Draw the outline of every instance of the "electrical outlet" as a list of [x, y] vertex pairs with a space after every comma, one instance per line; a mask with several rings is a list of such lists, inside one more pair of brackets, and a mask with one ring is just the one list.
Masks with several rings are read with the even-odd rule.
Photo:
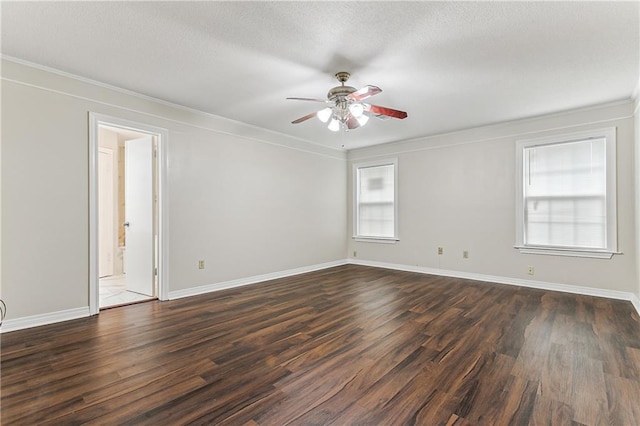
[[442, 247], [438, 247], [437, 251], [438, 255], [442, 255], [443, 253], [443, 249]]
[[205, 261], [203, 260], [199, 260], [198, 263], [198, 269], [205, 269]]
[[527, 274], [530, 275], [534, 275], [534, 267], [532, 266], [528, 266], [527, 269]]
[[353, 252], [353, 256], [354, 258], [357, 257], [357, 251], [354, 250]]
[[466, 250], [464, 250], [463, 253], [463, 258], [466, 259], [469, 257], [469, 252]]

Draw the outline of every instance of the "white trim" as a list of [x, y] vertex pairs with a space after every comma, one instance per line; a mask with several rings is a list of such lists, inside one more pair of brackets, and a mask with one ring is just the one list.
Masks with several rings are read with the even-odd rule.
[[376, 237], [354, 236], [356, 235], [352, 236], [352, 237], [354, 241], [359, 242], [377, 243], [386, 244], [394, 244], [399, 241], [401, 241], [397, 238], [388, 238]]
[[157, 273], [158, 279], [158, 299], [161, 301], [169, 300], [168, 296], [169, 292], [169, 192], [168, 169], [169, 165], [168, 160], [168, 131], [164, 130], [160, 135], [157, 145], [157, 169], [158, 189], [157, 193], [158, 199], [157, 210], [158, 218], [158, 269]]
[[266, 281], [297, 275], [347, 264], [347, 260], [334, 261], [281, 271], [253, 276], [229, 281], [222, 282], [181, 290], [173, 291], [169, 292], [169, 299], [171, 300], [198, 295], [233, 288], [259, 283]]
[[639, 75], [637, 83], [635, 87], [632, 92], [630, 99], [635, 103], [634, 114], [636, 113], [640, 104], [640, 75]]
[[[87, 97], [75, 94], [68, 90], [59, 90], [39, 84], [18, 80], [2, 75], [0, 79], [6, 81], [18, 84], [101, 104], [119, 109], [136, 113], [221, 134], [229, 135], [245, 139], [339, 160], [346, 161], [346, 149], [327, 145], [246, 123], [167, 101], [118, 87], [38, 64], [26, 61], [6, 55], [0, 54], [0, 59], [72, 80], [85, 84], [88, 84], [124, 95], [183, 111], [225, 123], [235, 129], [244, 128], [252, 132], [258, 131], [266, 133], [274, 137], [274, 141], [245, 134], [234, 133], [208, 126], [171, 118], [165, 115], [154, 114], [137, 109], [124, 107], [123, 105], [111, 103], [95, 98]], [[283, 138], [304, 144], [316, 150], [293, 146], [283, 142]]]
[[567, 248], [551, 248], [543, 247], [539, 248], [531, 246], [513, 246], [524, 254], [531, 254], [550, 255], [574, 257], [596, 258], [605, 259], [611, 259], [614, 254], [622, 254], [622, 252], [614, 252], [598, 250], [575, 249]]
[[[629, 106], [633, 107], [633, 101], [628, 99], [594, 105], [582, 108], [572, 109], [546, 115], [501, 122], [447, 132], [424, 136], [376, 145], [366, 146], [348, 150], [348, 161], [363, 161], [389, 157], [389, 155], [400, 155], [467, 145], [494, 141], [515, 139], [525, 137], [530, 137], [551, 132], [562, 132], [594, 125], [609, 125], [613, 122], [633, 118], [635, 113], [620, 113], [608, 118], [596, 120], [592, 119], [587, 120], [583, 119], [576, 123], [549, 128], [528, 130], [507, 130], [503, 133], [498, 133], [509, 126], [525, 126], [536, 121], [606, 109]], [[484, 137], [479, 138], [477, 134], [483, 134], [493, 131], [497, 133]], [[384, 153], [375, 153], [379, 149], [383, 149]]]
[[478, 281], [518, 286], [592, 296], [614, 299], [631, 301], [640, 315], [640, 304], [636, 295], [632, 293], [598, 288], [579, 286], [574, 285], [521, 279], [456, 271], [425, 267], [391, 263], [372, 261], [349, 258], [347, 262], [351, 264], [376, 267], [396, 270], [441, 276], [460, 278]]
[[89, 112], [89, 235], [89, 308], [91, 315], [99, 314], [98, 263], [98, 233], [98, 184], [97, 180], [98, 166], [97, 162], [98, 140], [98, 129], [100, 125], [115, 127], [150, 134], [157, 137], [158, 192], [158, 252], [158, 300], [167, 300], [169, 284], [168, 279], [168, 193], [167, 176], [168, 130], [163, 128], [97, 113]]
[[0, 333], [5, 333], [33, 327], [41, 326], [90, 316], [89, 307], [83, 307], [81, 308], [77, 308], [43, 314], [36, 315], [7, 320], [5, 320], [0, 328]]
[[[616, 141], [617, 131], [616, 127], [604, 128], [563, 134], [559, 134], [531, 139], [523, 139], [516, 141], [515, 154], [516, 158], [515, 231], [516, 242], [515, 246], [522, 254], [540, 254], [597, 258], [611, 258], [613, 254], [618, 254], [617, 243], [617, 205], [616, 198], [617, 190]], [[525, 167], [524, 163], [525, 149], [534, 147], [567, 143], [601, 138], [605, 139], [606, 161], [606, 248], [593, 250], [579, 247], [560, 247], [532, 245], [525, 244], [524, 215], [524, 197], [525, 193], [524, 182]]]
[[633, 294], [632, 293], [630, 301], [634, 306], [639, 316], [640, 316], [640, 300], [637, 295]]
[[98, 204], [98, 154], [99, 148], [98, 125], [95, 116], [89, 112], [89, 275], [88, 279], [89, 285], [89, 310], [91, 315], [96, 315], [99, 311], [99, 286], [98, 282], [99, 266], [98, 252], [99, 248], [98, 227], [99, 223], [98, 218], [99, 211]]
[[[418, 273], [467, 279], [478, 281], [518, 286], [608, 298], [630, 301], [640, 316], [640, 299], [634, 293], [579, 286], [496, 276], [398, 264], [349, 258], [342, 260], [335, 261], [282, 271], [197, 287], [168, 293], [168, 299], [172, 300], [232, 288], [238, 287], [315, 271], [348, 264], [367, 266]], [[91, 316], [89, 306], [51, 313], [13, 319], [4, 321], [0, 330], [0, 334], [13, 331]]]

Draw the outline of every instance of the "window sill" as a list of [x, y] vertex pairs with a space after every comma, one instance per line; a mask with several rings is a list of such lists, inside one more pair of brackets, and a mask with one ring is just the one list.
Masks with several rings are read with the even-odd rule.
[[394, 244], [399, 241], [399, 239], [394, 237], [371, 237], [357, 236], [353, 236], [354, 241], [361, 242], [377, 243], [388, 244]]
[[593, 250], [583, 249], [542, 247], [520, 246], [513, 247], [517, 249], [524, 254], [535, 254], [561, 256], [578, 257], [590, 258], [611, 259], [614, 254], [623, 254], [620, 252], [615, 252], [603, 250]]

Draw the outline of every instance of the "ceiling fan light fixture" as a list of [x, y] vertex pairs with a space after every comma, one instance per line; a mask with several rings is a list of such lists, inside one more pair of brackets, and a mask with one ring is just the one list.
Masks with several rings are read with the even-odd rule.
[[365, 125], [368, 122], [369, 118], [369, 117], [365, 115], [362, 115], [358, 117], [356, 116], [354, 116], [360, 125], [361, 127]]
[[352, 116], [356, 118], [357, 119], [363, 116], [364, 108], [362, 104], [358, 103], [353, 103], [349, 105], [349, 110]]
[[321, 110], [317, 112], [317, 116], [320, 121], [324, 123], [328, 122], [328, 121], [332, 114], [332, 109], [328, 107], [326, 108]]
[[340, 131], [340, 121], [334, 118], [329, 122], [328, 129], [332, 131], [337, 132], [339, 129]]
[[[344, 85], [351, 75], [347, 72], [340, 72], [335, 75], [341, 85], [330, 89], [326, 100], [313, 98], [290, 97], [286, 99], [317, 102], [325, 104], [325, 108], [309, 114], [292, 121], [292, 125], [301, 123], [315, 117], [324, 123], [328, 123], [327, 128], [335, 133], [342, 129], [346, 131], [356, 129], [365, 125], [371, 116], [382, 119], [391, 118], [403, 119], [407, 117], [407, 112], [362, 102], [364, 100], [381, 93], [381, 89], [376, 86], [368, 85], [358, 90], [353, 87]], [[331, 107], [326, 107], [327, 103]]]

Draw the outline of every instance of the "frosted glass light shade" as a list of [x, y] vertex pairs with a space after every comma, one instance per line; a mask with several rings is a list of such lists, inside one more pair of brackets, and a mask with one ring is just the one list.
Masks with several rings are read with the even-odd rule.
[[332, 131], [337, 132], [340, 128], [340, 124], [338, 120], [334, 118], [335, 119], [332, 119], [328, 126], [328, 129]]
[[352, 115], [356, 118], [358, 118], [362, 116], [364, 111], [364, 106], [363, 108], [362, 104], [356, 103], [352, 103], [354, 104], [349, 105], [349, 110]]
[[368, 122], [369, 118], [367, 115], [362, 115], [358, 117], [356, 117], [356, 119], [360, 125], [361, 126], [363, 126]]
[[319, 111], [318, 111], [316, 115], [317, 115], [318, 119], [324, 123], [328, 121], [331, 116], [332, 112], [331, 108], [326, 108]]

